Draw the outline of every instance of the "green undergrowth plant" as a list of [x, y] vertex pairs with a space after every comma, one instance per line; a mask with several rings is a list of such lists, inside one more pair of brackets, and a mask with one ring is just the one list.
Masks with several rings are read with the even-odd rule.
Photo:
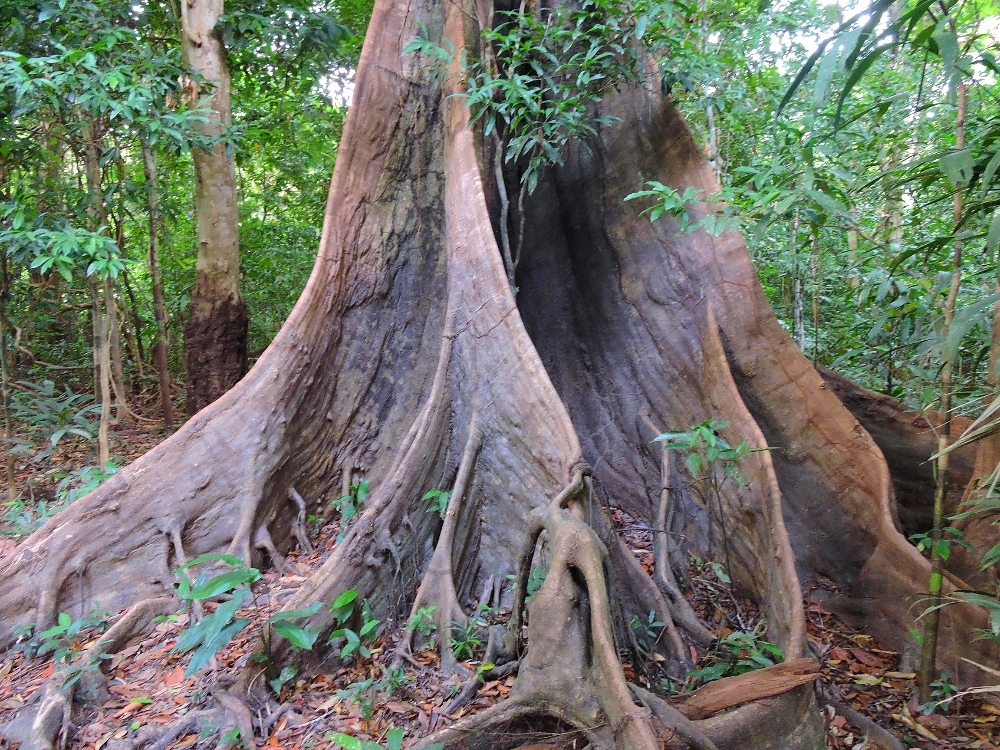
[[62, 612], [58, 615], [56, 624], [42, 632], [32, 623], [15, 631], [15, 644], [12, 650], [24, 652], [26, 659], [51, 654], [54, 668], [64, 675], [64, 688], [74, 684], [88, 671], [98, 670], [101, 661], [112, 657], [106, 654], [96, 654], [85, 664], [78, 660], [85, 652], [85, 647], [97, 635], [106, 630], [111, 615], [95, 603], [90, 616], [74, 620], [68, 613]]
[[341, 530], [337, 537], [337, 543], [341, 542], [358, 515], [369, 493], [370, 486], [368, 479], [362, 479], [349, 486], [349, 493], [331, 501], [331, 505], [340, 517]]
[[67, 505], [91, 492], [116, 473], [120, 467], [116, 461], [110, 459], [103, 468], [95, 465], [87, 465], [71, 471], [60, 480], [56, 487], [56, 498], [62, 505]]
[[766, 627], [762, 621], [750, 632], [735, 631], [719, 639], [714, 649], [707, 655], [703, 666], [688, 673], [689, 679], [693, 681], [695, 686], [726, 677], [738, 675], [772, 666], [784, 660], [784, 654], [778, 646], [763, 639]]
[[374, 677], [352, 683], [345, 689], [337, 693], [337, 697], [348, 701], [355, 706], [362, 717], [367, 720], [371, 718], [377, 705], [381, 702], [387, 701], [400, 692], [406, 690], [414, 683], [414, 679], [405, 673], [402, 667], [387, 666], [375, 663], [380, 672], [380, 677]]
[[[336, 733], [328, 732], [323, 737], [345, 750], [401, 750], [402, 744], [405, 734], [403, 729], [393, 727], [386, 732], [384, 745], [376, 741], [363, 741], [344, 733]], [[425, 746], [425, 750], [443, 750], [444, 743], [435, 743]]]
[[[77, 394], [68, 385], [60, 392], [53, 381], [45, 380], [40, 384], [24, 381], [18, 383], [23, 390], [12, 392], [10, 407], [11, 418], [16, 430], [15, 437], [9, 438], [7, 453], [26, 460], [33, 465], [50, 466], [59, 447], [69, 441], [86, 444], [95, 442], [99, 409], [91, 394]], [[3, 512], [0, 533], [17, 538], [30, 534], [67, 505], [91, 491], [116, 472], [119, 466], [111, 460], [103, 467], [89, 464], [67, 472], [58, 465], [44, 471], [42, 483], [57, 479], [54, 489], [54, 499], [36, 498], [30, 489], [28, 498], [16, 497], [2, 503]]]
[[[178, 596], [194, 614], [196, 602], [203, 606], [211, 599], [222, 599], [211, 612], [203, 613], [197, 622], [183, 630], [173, 649], [180, 653], [194, 652], [185, 671], [185, 678], [190, 677], [207, 664], [213, 656], [251, 623], [249, 618], [237, 616], [237, 612], [249, 600], [257, 614], [258, 630], [257, 634], [263, 648], [259, 658], [265, 662], [268, 679], [276, 693], [297, 674], [297, 667], [286, 665], [279, 674], [272, 658], [273, 633], [288, 641], [294, 653], [313, 649], [320, 630], [314, 626], [300, 625], [295, 621], [305, 619], [318, 612], [322, 605], [318, 602], [305, 609], [278, 612], [266, 618], [260, 617], [260, 606], [252, 585], [262, 578], [259, 570], [246, 565], [241, 558], [223, 554], [209, 554], [197, 557], [175, 570], [180, 580], [177, 587]], [[208, 571], [203, 571], [192, 581], [188, 574], [191, 569], [207, 563], [220, 564], [230, 569], [210, 577]]]
[[932, 700], [920, 706], [921, 713], [930, 714], [943, 708], [946, 713], [948, 705], [958, 697], [959, 691], [958, 687], [951, 681], [950, 676], [946, 671], [940, 670], [938, 674], [938, 678], [930, 683], [931, 689], [930, 693]]
[[663, 621], [659, 621], [654, 610], [651, 610], [645, 618], [633, 613], [630, 618], [629, 624], [635, 643], [643, 657], [648, 657], [655, 647], [665, 624]]
[[421, 636], [423, 640], [422, 644], [420, 648], [427, 649], [433, 647], [433, 642], [432, 638], [437, 629], [433, 616], [436, 605], [428, 605], [417, 609], [410, 617], [406, 625], [406, 630], [414, 632]]
[[50, 457], [61, 440], [68, 436], [79, 438], [87, 442], [96, 441], [96, 426], [95, 419], [99, 414], [100, 407], [94, 403], [93, 394], [77, 394], [67, 385], [60, 393], [52, 380], [45, 380], [40, 384], [22, 381], [18, 384], [25, 390], [12, 392], [10, 407], [12, 419], [24, 437], [15, 440], [10, 450], [16, 455], [28, 455], [35, 461]]
[[437, 512], [443, 520], [451, 497], [451, 491], [437, 489], [433, 489], [424, 494], [422, 499], [429, 504], [425, 512]]
[[380, 621], [374, 618], [367, 601], [363, 601], [360, 611], [361, 627], [356, 631], [348, 625], [355, 616], [358, 594], [356, 590], [348, 589], [336, 598], [330, 608], [336, 626], [329, 638], [328, 644], [344, 638], [344, 645], [339, 648], [340, 658], [346, 658], [356, 653], [368, 659], [371, 655], [370, 645], [375, 639]]
[[482, 647], [482, 621], [475, 617], [469, 618], [451, 623], [452, 649], [455, 658], [459, 660], [467, 660], [474, 659], [476, 650]]
[[55, 502], [39, 499], [34, 501], [20, 497], [0, 503], [3, 513], [0, 517], [0, 535], [20, 538], [28, 535], [40, 527], [43, 523], [77, 499], [86, 495], [119, 470], [116, 461], [109, 461], [103, 470], [99, 466], [89, 465], [73, 470], [68, 473], [52, 472], [54, 476], [61, 476], [55, 488]]
[[[650, 221], [654, 222], [665, 214], [676, 218], [678, 223], [677, 234], [691, 233], [700, 229], [714, 236], [739, 228], [739, 221], [733, 212], [733, 208], [725, 201], [723, 192], [704, 198], [704, 190], [687, 187], [683, 193], [658, 181], [646, 181], [647, 189], [628, 194], [624, 200], [630, 201], [642, 198], [654, 198], [653, 204], [642, 210], [639, 215], [648, 214]], [[715, 208], [699, 219], [691, 221], [690, 212], [703, 203], [711, 205]]]
[[[725, 560], [725, 573], [718, 576], [729, 585], [732, 580], [732, 568], [724, 510], [722, 506], [723, 488], [730, 479], [742, 485], [744, 481], [739, 464], [750, 454], [764, 449], [751, 449], [746, 439], [733, 447], [722, 437], [721, 432], [729, 427], [729, 423], [713, 417], [680, 431], [665, 432], [653, 440], [662, 443], [663, 449], [677, 451], [683, 458], [683, 462], [691, 480], [689, 486], [699, 498], [704, 509], [711, 517], [713, 500], [717, 514]], [[733, 605], [738, 607], [733, 599]]]

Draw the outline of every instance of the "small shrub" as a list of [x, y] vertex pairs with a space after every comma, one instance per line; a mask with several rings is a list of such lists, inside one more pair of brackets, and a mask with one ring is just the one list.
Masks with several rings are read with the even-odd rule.
[[342, 637], [347, 642], [340, 650], [340, 657], [345, 658], [356, 652], [365, 658], [371, 657], [371, 652], [368, 646], [376, 637], [376, 630], [381, 621], [374, 618], [366, 601], [362, 607], [361, 614], [362, 624], [360, 629], [356, 631], [346, 625], [354, 615], [358, 592], [350, 588], [339, 596], [330, 607], [335, 623], [335, 630], [330, 634], [328, 644]]
[[452, 632], [452, 650], [456, 659], [461, 660], [475, 658], [475, 650], [483, 646], [480, 631], [480, 622], [474, 618], [469, 618], [463, 621], [453, 622], [451, 626]]
[[689, 676], [701, 684], [729, 676], [733, 676], [772, 666], [784, 660], [783, 652], [779, 647], [762, 639], [765, 624], [760, 623], [752, 632], [736, 631], [720, 639], [714, 652], [708, 656], [706, 666], [689, 672]]

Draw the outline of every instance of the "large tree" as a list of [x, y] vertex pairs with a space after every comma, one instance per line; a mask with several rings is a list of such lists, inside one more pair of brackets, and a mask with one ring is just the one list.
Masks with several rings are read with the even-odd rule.
[[[225, 551], [249, 559], [293, 546], [297, 493], [314, 510], [362, 475], [374, 488], [361, 515], [331, 556], [286, 606], [297, 609], [356, 588], [380, 615], [402, 620], [411, 607], [434, 605], [445, 658], [450, 622], [464, 618], [486, 586], [515, 571], [518, 584], [502, 590], [500, 599], [515, 609], [511, 633], [517, 637], [526, 580], [537, 545], [545, 546], [550, 570], [531, 604], [527, 643], [511, 698], [484, 714], [461, 720], [437, 739], [472, 744], [491, 723], [541, 713], [590, 730], [593, 743], [652, 750], [665, 725], [700, 747], [821, 747], [821, 726], [809, 685], [691, 724], [650, 695], [629, 689], [614, 640], [624, 612], [657, 612], [669, 661], [682, 670], [689, 659], [684, 641], [705, 638], [668, 580], [659, 586], [640, 567], [608, 518], [608, 503], [655, 525], [663, 488], [672, 482], [655, 435], [716, 417], [729, 423], [723, 436], [756, 449], [741, 465], [745, 484], [730, 483], [715, 507], [688, 491], [675, 498], [674, 527], [691, 551], [728, 562], [737, 587], [761, 607], [772, 639], [790, 659], [809, 659], [800, 581], [821, 575], [835, 584], [826, 605], [847, 613], [902, 651], [914, 615], [908, 608], [926, 585], [929, 565], [899, 533], [889, 474], [881, 452], [779, 325], [765, 299], [739, 234], [681, 233], [669, 216], [651, 224], [625, 197], [645, 180], [715, 192], [717, 179], [672, 103], [652, 87], [634, 86], [606, 97], [595, 116], [609, 115], [588, 144], [571, 145], [560, 168], [545, 171], [524, 205], [524, 238], [512, 291], [495, 232], [502, 209], [492, 166], [493, 144], [470, 126], [456, 54], [449, 75], [403, 48], [417, 35], [475, 51], [489, 14], [482, 4], [379, 0], [373, 15], [334, 175], [318, 259], [302, 297], [275, 341], [238, 386], [191, 419], [179, 432], [52, 520], [17, 548], [2, 569], [0, 643], [19, 622], [45, 623], [86, 601], [147, 614], [170, 604], [176, 567], [197, 554]], [[957, 654], [994, 659], [987, 645], [969, 646], [982, 615], [968, 608], [944, 615], [941, 650], [964, 682], [978, 678]], [[443, 522], [419, 499], [432, 487], [452, 490]], [[495, 648], [497, 661], [514, 658], [515, 643]]]

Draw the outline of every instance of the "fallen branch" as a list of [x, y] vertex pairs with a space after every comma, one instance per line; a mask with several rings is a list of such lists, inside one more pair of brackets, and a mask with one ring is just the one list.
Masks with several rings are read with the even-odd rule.
[[801, 685], [811, 682], [819, 677], [819, 663], [811, 658], [796, 658], [773, 666], [747, 673], [714, 681], [695, 691], [675, 706], [691, 720], [703, 719], [731, 707], [784, 693]]

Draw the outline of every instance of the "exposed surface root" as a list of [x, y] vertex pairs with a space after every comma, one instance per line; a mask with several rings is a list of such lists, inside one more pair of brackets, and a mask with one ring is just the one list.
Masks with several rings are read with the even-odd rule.
[[[547, 535], [552, 558], [543, 585], [532, 597], [528, 631], [528, 649], [508, 701], [460, 726], [456, 725], [432, 736], [429, 741], [451, 742], [465, 736], [485, 731], [490, 725], [529, 713], [552, 715], [578, 727], [594, 728], [602, 725], [610, 729], [614, 746], [634, 750], [656, 750], [660, 747], [648, 708], [634, 704], [615, 647], [607, 588], [608, 552], [592, 529], [578, 517], [579, 507], [568, 508], [584, 486], [584, 471], [578, 468], [570, 484], [547, 506], [534, 510], [529, 520], [529, 544], [521, 559], [521, 572], [534, 553], [534, 546], [543, 529]], [[525, 591], [524, 576], [519, 574], [514, 613], [509, 626], [515, 636], [519, 630]]]
[[260, 549], [265, 551], [279, 573], [283, 575], [289, 571], [284, 556], [279, 553], [271, 537], [266, 525], [262, 524], [255, 533], [254, 538], [254, 545], [256, 549]]
[[676, 471], [673, 451], [663, 450], [662, 461], [662, 483], [660, 503], [658, 509], [654, 534], [654, 580], [666, 599], [672, 619], [698, 644], [705, 647], [709, 646], [715, 641], [713, 635], [701, 622], [681, 592], [674, 575], [669, 557], [668, 535], [672, 526], [674, 506], [673, 497], [679, 488], [679, 478]]
[[[447, 674], [466, 673], [456, 660], [452, 648], [452, 629], [456, 623], [465, 623], [467, 617], [459, 602], [454, 579], [453, 564], [455, 538], [464, 504], [469, 501], [469, 489], [476, 457], [481, 445], [482, 431], [478, 413], [473, 415], [454, 486], [450, 496], [439, 538], [429, 565], [423, 577], [410, 614], [417, 614], [421, 608], [434, 607], [431, 615], [435, 624], [437, 637], [441, 652], [442, 670]], [[404, 657], [410, 654], [413, 632], [401, 642], [402, 653]]]
[[307, 512], [307, 505], [305, 501], [293, 486], [289, 486], [288, 495], [297, 508], [297, 514], [295, 522], [293, 526], [293, 532], [296, 537], [300, 548], [304, 554], [313, 554], [314, 550], [308, 536], [306, 528]]
[[689, 719], [681, 712], [656, 695], [634, 684], [629, 686], [635, 696], [645, 705], [649, 707], [655, 717], [662, 725], [675, 731], [685, 738], [695, 750], [718, 750], [717, 746]]
[[[45, 683], [38, 695], [36, 704], [28, 706], [12, 720], [0, 728], [3, 735], [21, 741], [21, 750], [50, 750], [64, 747], [71, 718], [74, 696], [79, 693], [93, 699], [106, 694], [104, 676], [97, 667], [102, 657], [120, 651], [131, 639], [144, 632], [156, 616], [172, 611], [177, 605], [176, 599], [158, 598], [139, 602], [127, 611], [103, 636], [82, 652], [72, 665], [56, 671]], [[78, 669], [81, 673], [76, 680], [68, 681]]]

